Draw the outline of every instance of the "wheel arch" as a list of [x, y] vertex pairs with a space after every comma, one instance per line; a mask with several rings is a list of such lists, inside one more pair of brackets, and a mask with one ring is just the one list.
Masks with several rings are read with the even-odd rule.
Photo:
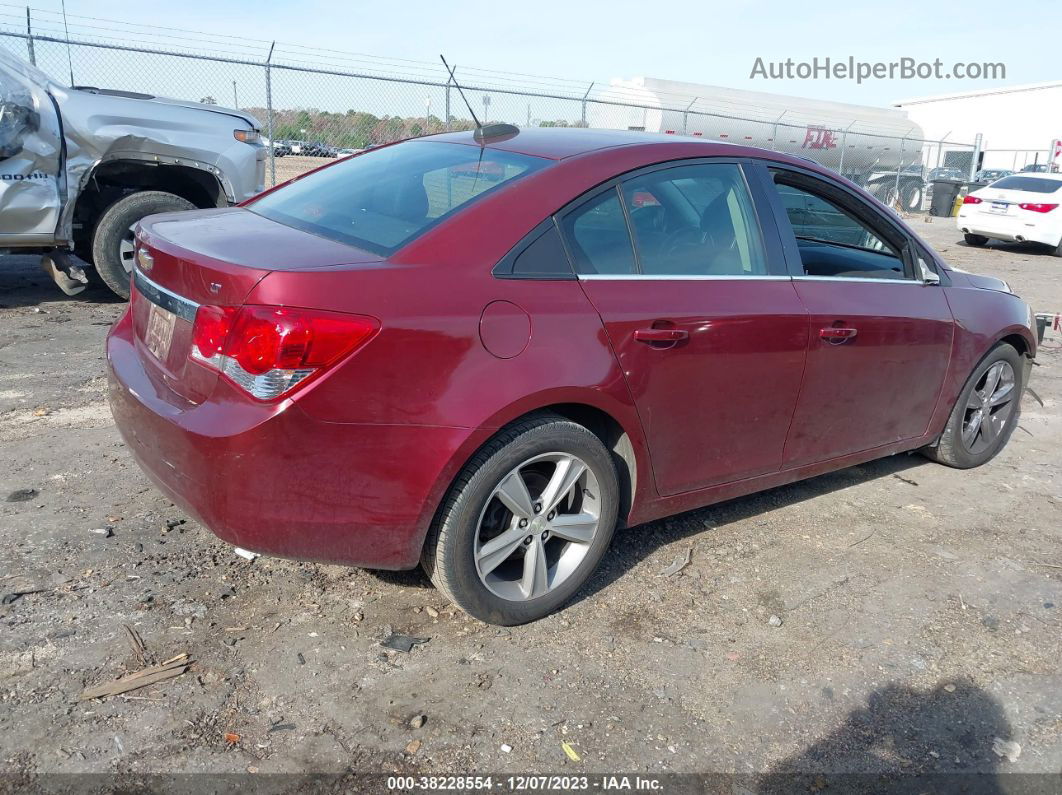
[[136, 159], [114, 159], [98, 163], [83, 180], [72, 209], [72, 219], [75, 226], [74, 240], [83, 240], [91, 237], [95, 224], [110, 205], [129, 193], [144, 191], [164, 191], [184, 198], [198, 208], [222, 207], [228, 204], [227, 192], [218, 177], [209, 171], [184, 164], [160, 164]]
[[1030, 335], [1025, 335], [1015, 331], [1006, 334], [990, 346], [988, 350], [1000, 343], [1005, 343], [1010, 345], [1018, 351], [1019, 355], [1026, 356], [1035, 356], [1035, 343]]
[[631, 516], [637, 516], [641, 504], [653, 500], [651, 465], [641, 426], [633, 406], [627, 406], [596, 390], [558, 389], [527, 397], [497, 412], [472, 432], [453, 454], [441, 473], [422, 514], [419, 530], [419, 546], [423, 546], [429, 528], [458, 476], [470, 460], [501, 431], [515, 423], [538, 414], [556, 414], [585, 427], [601, 440], [612, 456], [620, 486], [619, 525], [626, 526]]

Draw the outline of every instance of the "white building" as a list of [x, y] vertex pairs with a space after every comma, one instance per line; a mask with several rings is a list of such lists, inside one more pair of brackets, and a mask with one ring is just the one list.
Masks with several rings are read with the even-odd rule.
[[905, 100], [894, 103], [896, 107], [906, 110], [910, 119], [918, 123], [928, 140], [947, 140], [972, 143], [979, 132], [982, 136], [982, 148], [985, 153], [981, 167], [1018, 170], [1025, 165], [1048, 160], [1052, 141], [1062, 138], [1062, 81], [1004, 87]]

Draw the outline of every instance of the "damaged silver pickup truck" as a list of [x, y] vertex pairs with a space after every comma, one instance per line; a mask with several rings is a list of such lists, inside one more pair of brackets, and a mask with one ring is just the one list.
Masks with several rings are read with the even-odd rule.
[[112, 291], [127, 298], [133, 255], [133, 227], [144, 217], [153, 213], [231, 205], [263, 191], [266, 153], [257, 119], [241, 111], [126, 92], [64, 87], [0, 46], [0, 253], [42, 253], [42, 266], [68, 295], [80, 292], [88, 282], [83, 266], [90, 263]]

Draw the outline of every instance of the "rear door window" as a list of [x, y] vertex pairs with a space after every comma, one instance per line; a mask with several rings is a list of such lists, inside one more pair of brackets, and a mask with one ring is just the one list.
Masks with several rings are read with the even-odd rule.
[[246, 208], [271, 220], [387, 256], [435, 225], [485, 195], [548, 165], [551, 160], [481, 147], [434, 141], [411, 141], [366, 152], [310, 174], [252, 202]]
[[[740, 166], [729, 163], [684, 165], [650, 172], [630, 179], [622, 185], [630, 212], [642, 273], [647, 276], [733, 276], [766, 275], [767, 269], [761, 234], [751, 198]], [[653, 197], [653, 202], [638, 199], [645, 196]]]

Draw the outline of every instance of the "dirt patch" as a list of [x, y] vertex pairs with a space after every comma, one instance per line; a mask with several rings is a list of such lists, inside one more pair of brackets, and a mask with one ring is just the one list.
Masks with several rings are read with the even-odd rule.
[[[45, 773], [286, 772], [398, 771], [467, 772], [715, 771], [762, 777], [768, 788], [806, 773], [815, 787], [839, 772], [1057, 771], [1062, 765], [1062, 419], [1062, 336], [1049, 336], [1032, 383], [1045, 405], [1026, 398], [1020, 429], [1003, 455], [984, 468], [961, 473], [906, 454], [618, 533], [599, 573], [570, 608], [534, 625], [509, 629], [486, 626], [450, 609], [418, 573], [391, 575], [265, 558], [245, 561], [161, 497], [127, 456], [103, 403], [103, 337], [120, 309], [100, 288], [66, 300], [41, 278], [30, 258], [0, 259], [0, 495], [37, 493], [0, 506], [0, 753], [7, 773], [27, 781]], [[961, 267], [1004, 277], [1040, 311], [1062, 311], [1059, 259], [1023, 246], [966, 247], [947, 220], [915, 225]], [[184, 676], [104, 701], [77, 703], [82, 690], [138, 669], [124, 626], [137, 630], [150, 663], [185, 652], [196, 662]], [[405, 654], [379, 645], [393, 631], [431, 639]], [[690, 565], [671, 577], [661, 573], [691, 547]], [[1014, 760], [992, 751], [996, 740], [1022, 746]]]

